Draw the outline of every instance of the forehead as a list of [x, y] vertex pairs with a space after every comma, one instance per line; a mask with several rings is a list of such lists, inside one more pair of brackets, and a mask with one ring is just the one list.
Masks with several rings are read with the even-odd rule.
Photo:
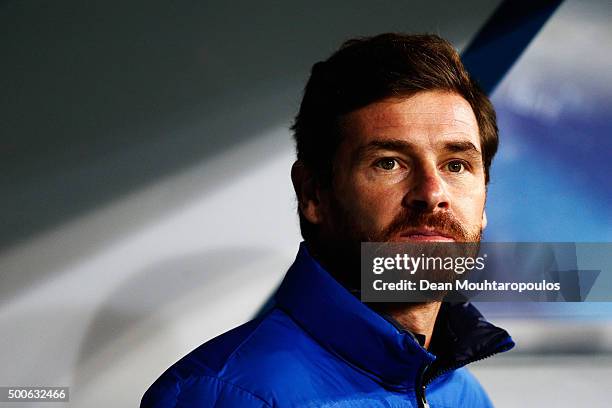
[[389, 98], [369, 105], [345, 115], [340, 122], [345, 137], [343, 141], [355, 147], [365, 144], [374, 139], [401, 138], [416, 144], [431, 144], [459, 139], [472, 142], [475, 146], [480, 147], [477, 121], [469, 103], [462, 97], [455, 93], [436, 91], [424, 91], [407, 98]]

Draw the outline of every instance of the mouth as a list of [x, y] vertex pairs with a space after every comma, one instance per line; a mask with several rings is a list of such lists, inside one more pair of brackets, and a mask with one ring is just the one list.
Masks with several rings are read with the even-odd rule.
[[453, 237], [443, 232], [433, 228], [422, 227], [422, 228], [411, 229], [400, 234], [400, 238], [402, 241], [415, 242], [454, 242], [455, 240]]

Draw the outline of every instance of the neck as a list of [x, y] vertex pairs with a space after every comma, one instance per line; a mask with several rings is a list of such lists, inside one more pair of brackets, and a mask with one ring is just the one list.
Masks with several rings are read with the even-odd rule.
[[403, 328], [413, 333], [417, 333], [425, 336], [425, 341], [424, 348], [429, 348], [437, 316], [442, 302], [428, 302], [426, 303], [411, 304], [409, 303], [388, 303], [378, 307], [382, 312], [386, 313], [402, 325]]

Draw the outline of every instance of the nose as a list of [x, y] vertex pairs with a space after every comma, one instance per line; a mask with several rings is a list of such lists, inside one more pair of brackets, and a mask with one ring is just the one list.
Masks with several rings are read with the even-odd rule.
[[444, 185], [444, 181], [442, 180], [435, 167], [431, 168], [424, 168], [419, 171], [411, 181], [411, 185], [404, 198], [403, 205], [410, 209], [421, 212], [435, 212], [441, 210], [445, 210], [450, 207], [449, 198]]

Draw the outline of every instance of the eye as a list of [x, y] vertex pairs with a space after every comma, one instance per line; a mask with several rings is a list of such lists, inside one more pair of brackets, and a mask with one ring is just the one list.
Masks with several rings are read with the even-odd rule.
[[398, 164], [397, 160], [392, 158], [385, 158], [381, 159], [376, 162], [376, 166], [384, 170], [389, 171], [394, 170]]
[[464, 170], [466, 168], [465, 167], [464, 163], [458, 160], [450, 161], [447, 165], [447, 169], [451, 172], [458, 173]]

